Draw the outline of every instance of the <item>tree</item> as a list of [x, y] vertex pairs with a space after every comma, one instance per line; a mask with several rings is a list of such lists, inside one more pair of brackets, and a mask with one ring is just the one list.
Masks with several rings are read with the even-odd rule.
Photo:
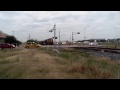
[[21, 44], [21, 42], [17, 40], [14, 36], [7, 36], [5, 39], [5, 43], [10, 43], [10, 44], [14, 43]]
[[31, 40], [27, 40], [27, 42], [33, 42], [38, 43], [38, 40], [30, 39]]

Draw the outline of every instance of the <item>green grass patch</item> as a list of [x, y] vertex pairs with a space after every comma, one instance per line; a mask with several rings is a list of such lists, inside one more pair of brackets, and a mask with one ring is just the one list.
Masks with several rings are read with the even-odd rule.
[[61, 52], [59, 56], [63, 58], [70, 59], [71, 57], [71, 55], [70, 54], [65, 52]]

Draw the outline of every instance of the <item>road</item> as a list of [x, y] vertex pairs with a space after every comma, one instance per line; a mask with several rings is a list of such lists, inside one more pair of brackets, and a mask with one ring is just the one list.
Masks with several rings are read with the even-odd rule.
[[[71, 47], [69, 48], [74, 47], [100, 47], [104, 45], [93, 46], [85, 45], [60, 45], [60, 47], [64, 48], [68, 47], [67, 48]], [[42, 47], [54, 47], [54, 45], [42, 45]], [[55, 47], [59, 47], [59, 45], [55, 45]]]

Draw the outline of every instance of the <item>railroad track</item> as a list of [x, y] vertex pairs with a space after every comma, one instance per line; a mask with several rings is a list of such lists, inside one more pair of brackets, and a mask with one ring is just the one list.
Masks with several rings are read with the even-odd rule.
[[[120, 54], [120, 49], [108, 48], [104, 48], [101, 46], [92, 46], [84, 45], [78, 46], [80, 45], [60, 45], [60, 48], [74, 48], [78, 49], [91, 50], [105, 52], [109, 52], [113, 53]], [[41, 47], [46, 47], [53, 48], [55, 46], [53, 45], [45, 45]], [[59, 48], [59, 45], [56, 45], [56, 48]]]
[[90, 50], [98, 51], [105, 52], [109, 52], [113, 53], [120, 54], [120, 49], [107, 48], [98, 47], [73, 47], [78, 49], [79, 48], [79, 49]]

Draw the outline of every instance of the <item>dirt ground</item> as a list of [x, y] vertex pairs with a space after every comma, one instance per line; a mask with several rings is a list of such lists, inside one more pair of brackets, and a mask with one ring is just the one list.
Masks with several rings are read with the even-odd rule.
[[92, 79], [97, 78], [97, 79], [116, 78], [120, 78], [120, 62], [113, 62], [106, 58], [98, 58], [92, 57], [86, 53], [84, 52], [80, 52], [72, 50], [65, 49], [64, 52], [59, 53], [61, 54], [57, 54], [57, 52], [53, 52], [52, 50], [46, 48], [26, 49], [21, 47], [17, 47], [17, 48], [10, 50], [11, 49], [4, 50], [0, 50], [0, 79], [90, 79], [88, 78]]
[[[69, 74], [68, 74], [63, 70], [66, 68], [66, 64], [65, 66], [63, 59], [59, 57], [51, 56], [48, 54], [36, 49], [23, 49], [19, 50], [15, 49], [17, 50], [7, 50], [6, 54], [8, 54], [8, 55], [3, 57], [4, 59], [5, 60], [0, 60], [1, 61], [1, 65], [0, 68], [1, 66], [0, 72], [2, 73], [3, 71], [3, 73], [0, 77], [3, 78], [32, 78], [30, 79], [38, 78], [42, 79], [49, 78], [47, 79], [51, 78], [53, 79], [58, 78], [56, 79], [61, 78], [69, 78]], [[62, 61], [63, 63], [61, 63]], [[18, 70], [20, 71], [17, 71]]]

